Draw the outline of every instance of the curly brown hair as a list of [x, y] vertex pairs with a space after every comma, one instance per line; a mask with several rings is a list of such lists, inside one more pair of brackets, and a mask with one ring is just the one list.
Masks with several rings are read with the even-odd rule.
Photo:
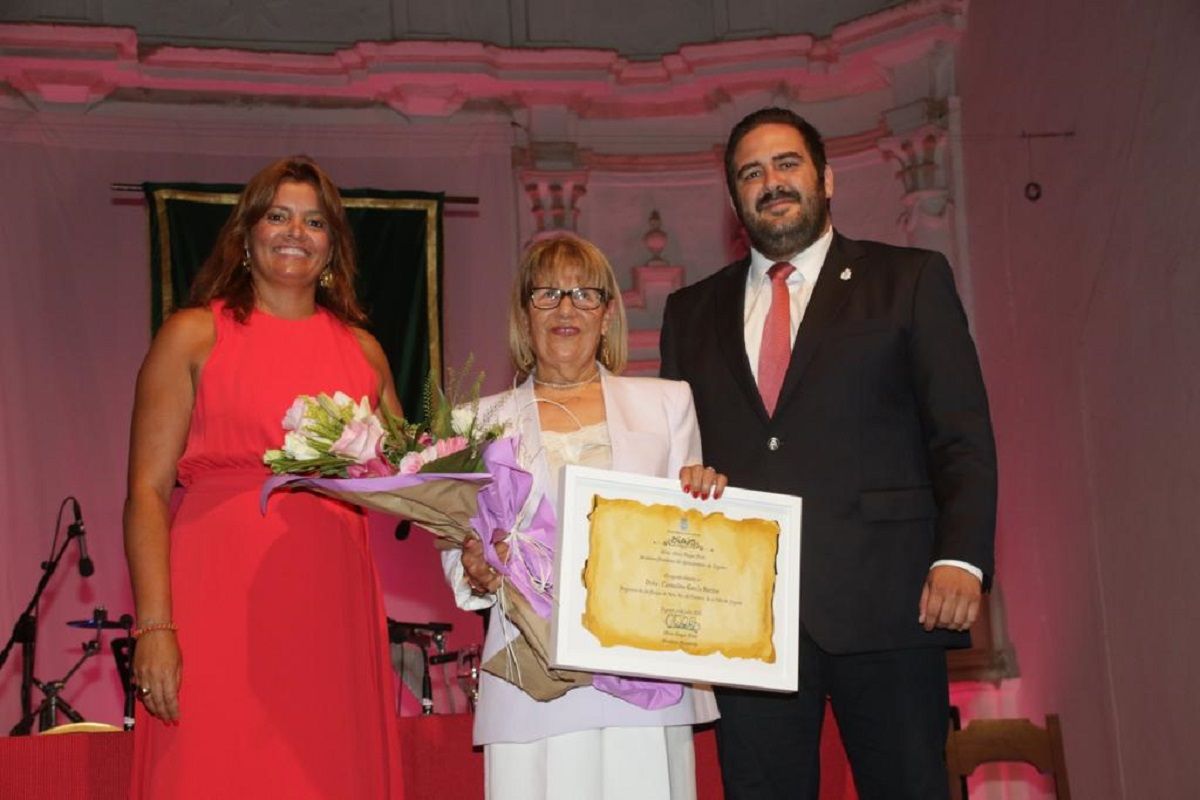
[[309, 156], [293, 155], [276, 161], [255, 174], [245, 186], [229, 218], [221, 230], [215, 245], [192, 284], [188, 306], [205, 306], [219, 298], [239, 322], [245, 322], [256, 301], [250, 272], [243, 265], [251, 230], [269, 209], [279, 185], [285, 180], [310, 184], [316, 192], [321, 210], [328, 224], [331, 249], [330, 269], [333, 280], [328, 288], [317, 284], [315, 301], [348, 325], [366, 325], [367, 318], [357, 301], [354, 285], [357, 272], [352, 235], [338, 189], [325, 172]]

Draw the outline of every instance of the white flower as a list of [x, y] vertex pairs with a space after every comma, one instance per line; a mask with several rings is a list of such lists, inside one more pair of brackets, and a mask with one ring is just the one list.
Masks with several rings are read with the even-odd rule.
[[287, 455], [296, 460], [304, 461], [309, 460], [313, 460], [320, 457], [320, 453], [311, 446], [306, 437], [295, 432], [288, 432], [285, 436], [283, 450]]
[[461, 436], [466, 436], [470, 433], [475, 420], [475, 410], [470, 406], [461, 406], [452, 410], [451, 415], [451, 426], [455, 433]]
[[298, 431], [302, 430], [308, 420], [305, 419], [309, 402], [311, 398], [307, 396], [300, 396], [295, 399], [293, 403], [286, 413], [282, 421], [282, 427], [288, 431]]
[[340, 420], [343, 424], [353, 421], [364, 421], [372, 415], [369, 403], [365, 396], [357, 403], [342, 391], [338, 390], [331, 396], [323, 394], [318, 397], [318, 402], [330, 417]]
[[354, 406], [352, 414], [352, 421], [359, 422], [363, 422], [376, 418], [370, 406], [367, 396], [363, 396], [360, 400], [358, 404]]

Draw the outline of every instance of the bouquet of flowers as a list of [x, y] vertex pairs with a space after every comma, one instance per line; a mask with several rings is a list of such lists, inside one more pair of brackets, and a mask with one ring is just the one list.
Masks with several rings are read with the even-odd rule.
[[503, 434], [502, 426], [477, 424], [478, 381], [473, 389], [474, 399], [470, 406], [455, 409], [431, 379], [425, 388], [428, 424], [419, 425], [395, 416], [385, 406], [373, 411], [365, 396], [356, 403], [343, 392], [297, 397], [282, 419], [285, 435], [282, 449], [266, 451], [262, 460], [277, 474], [298, 474], [345, 478], [387, 477], [398, 474], [408, 475], [424, 472], [470, 473], [483, 471], [482, 449]]
[[[506, 617], [520, 632], [510, 646], [483, 665], [485, 669], [515, 684], [538, 700], [550, 700], [575, 687], [590, 684], [647, 708], [670, 702], [670, 697], [637, 681], [550, 668], [548, 650], [554, 544], [558, 533], [555, 513], [546, 497], [532, 493], [533, 476], [519, 463], [516, 440], [501, 426], [479, 418], [479, 376], [472, 384], [470, 402], [457, 403], [430, 378], [425, 390], [426, 423], [413, 423], [341, 393], [297, 397], [282, 419], [283, 447], [265, 452], [263, 459], [276, 475], [266, 481], [261, 494], [261, 510], [266, 514], [271, 493], [284, 488], [310, 490], [365, 507], [406, 518], [437, 536], [439, 549], [460, 548], [470, 535], [480, 538], [487, 562], [505, 579], [497, 598]], [[505, 531], [509, 552], [507, 562], [498, 558], [493, 541], [494, 531]], [[451, 386], [457, 390], [459, 381], [452, 375]]]

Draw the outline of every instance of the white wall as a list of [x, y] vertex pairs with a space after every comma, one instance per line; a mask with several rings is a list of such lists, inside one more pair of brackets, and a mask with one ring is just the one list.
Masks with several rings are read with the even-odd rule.
[[[1001, 459], [1001, 528], [997, 563], [1022, 676], [1015, 688], [1016, 710], [1036, 718], [1049, 711], [1062, 714], [1073, 795], [1089, 799], [1191, 797], [1200, 781], [1195, 728], [1200, 702], [1189, 669], [1200, 657], [1196, 593], [1200, 472], [1200, 372], [1200, 271], [1196, 270], [1199, 161], [1193, 139], [1200, 125], [1196, 78], [1200, 73], [1200, 7], [1192, 0], [1058, 0], [973, 0], [959, 67], [976, 329], [992, 401]], [[1033, 170], [1021, 131], [1075, 131], [1074, 137], [1033, 141]], [[1024, 199], [1021, 189], [1030, 176], [1043, 183], [1044, 197], [1035, 204]]]

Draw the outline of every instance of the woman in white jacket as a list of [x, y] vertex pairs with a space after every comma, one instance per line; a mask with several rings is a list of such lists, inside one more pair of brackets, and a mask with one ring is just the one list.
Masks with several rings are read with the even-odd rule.
[[[534, 489], [555, 501], [562, 466], [574, 464], [680, 479], [682, 488], [698, 496], [720, 496], [726, 477], [702, 465], [699, 433], [690, 389], [684, 382], [618, 376], [627, 361], [626, 321], [619, 288], [607, 259], [593, 244], [575, 237], [563, 236], [534, 243], [524, 256], [513, 289], [509, 320], [509, 350], [522, 382], [511, 390], [481, 400], [479, 414], [490, 423], [504, 421], [519, 438], [523, 465], [534, 475]], [[696, 796], [692, 725], [713, 720], [718, 714], [710, 689], [685, 687], [680, 703], [650, 711], [586, 685], [548, 702], [536, 701], [513, 684], [484, 672], [476, 715], [475, 742], [484, 746], [488, 800], [571, 798], [578, 800], [689, 800]], [[515, 627], [501, 623], [494, 596], [501, 579], [485, 564], [478, 540], [462, 551], [445, 552], [442, 561], [461, 608], [492, 608], [483, 655], [485, 661], [500, 650]]]

